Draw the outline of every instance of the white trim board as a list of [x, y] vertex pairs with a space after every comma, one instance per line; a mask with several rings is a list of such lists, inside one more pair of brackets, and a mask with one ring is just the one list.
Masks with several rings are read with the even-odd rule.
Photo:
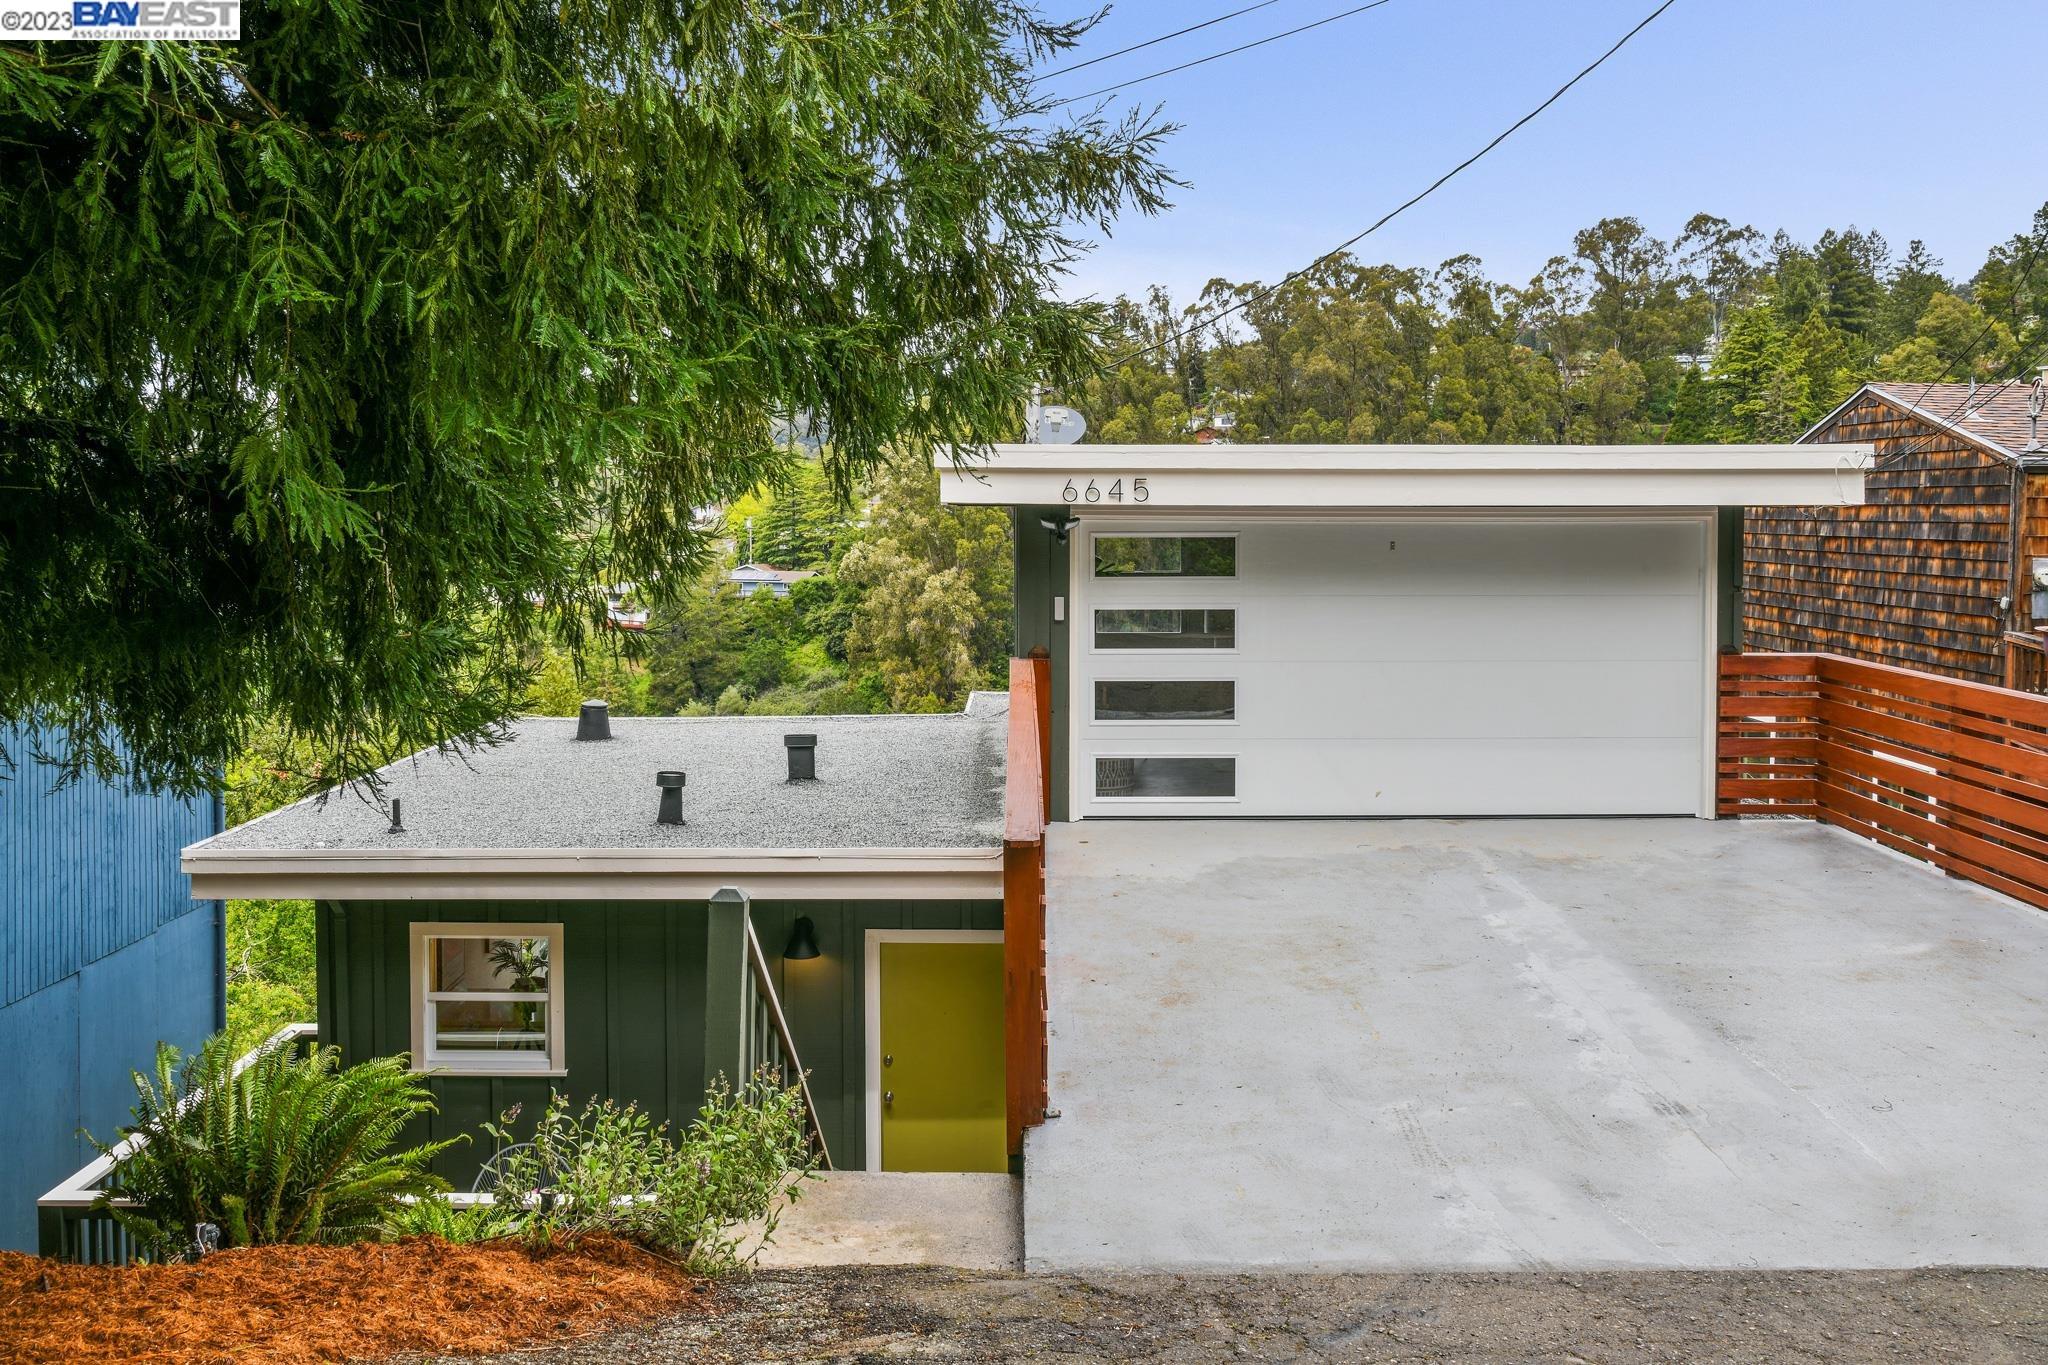
[[1002, 930], [908, 929], [871, 929], [866, 930], [863, 949], [864, 1093], [865, 1170], [881, 1172], [881, 1153], [880, 946], [886, 942], [911, 943], [1002, 943], [1004, 935]]
[[[1723, 506], [1858, 505], [1864, 501], [1863, 475], [1875, 457], [1870, 443], [1717, 446], [1675, 445], [1584, 446], [1004, 445], [936, 457], [944, 504], [1062, 507], [1080, 515], [1169, 516], [1196, 511], [1299, 509], [1307, 512], [1405, 508], [1692, 509]], [[1144, 480], [1142, 504], [1130, 496], [1135, 479]]]

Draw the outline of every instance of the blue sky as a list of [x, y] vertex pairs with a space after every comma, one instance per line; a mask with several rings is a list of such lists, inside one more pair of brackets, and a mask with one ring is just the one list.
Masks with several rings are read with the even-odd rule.
[[[1364, 258], [1428, 267], [1463, 251], [1481, 256], [1493, 278], [1524, 282], [1549, 256], [1569, 251], [1572, 232], [1605, 216], [1630, 214], [1667, 239], [1699, 210], [1810, 240], [1830, 225], [1876, 228], [1900, 254], [1918, 236], [1958, 275], [1973, 273], [1988, 246], [2022, 229], [2048, 195], [2048, 136], [2038, 120], [2048, 46], [2048, 4], [2035, 0], [1683, 0], [1534, 123], [1358, 248]], [[1393, 0], [1381, 8], [1110, 97], [1113, 103], [1158, 103], [1182, 128], [1164, 158], [1188, 184], [1159, 219], [1129, 218], [1078, 267], [1066, 293], [1111, 295], [1163, 282], [1186, 300], [1210, 277], [1273, 280], [1350, 236], [1489, 140], [1640, 20], [1655, 0]], [[1045, 83], [1048, 93], [1078, 94], [1339, 12], [1355, 0], [1280, 0], [1261, 11]], [[1238, 8], [1250, 0], [1122, 0], [1062, 66]]]

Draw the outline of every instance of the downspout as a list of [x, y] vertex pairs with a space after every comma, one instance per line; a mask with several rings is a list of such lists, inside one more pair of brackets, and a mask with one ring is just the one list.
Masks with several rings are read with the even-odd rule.
[[2027, 490], [2027, 475], [2021, 460], [2008, 461], [2010, 484], [2008, 507], [2008, 577], [2006, 609], [1999, 614], [1998, 656], [2001, 672], [1999, 682], [2008, 689], [2017, 685], [2015, 646], [2005, 638], [2005, 632], [2032, 627], [2030, 605], [2031, 576], [2023, 566], [2022, 537]]
[[[214, 955], [213, 1031], [217, 1033], [226, 1030], [226, 1004], [227, 970], [225, 957], [227, 949], [227, 935], [225, 899], [217, 898], [212, 901], [215, 951]], [[225, 830], [225, 813], [224, 792], [216, 790], [212, 797], [212, 834], [219, 834]]]

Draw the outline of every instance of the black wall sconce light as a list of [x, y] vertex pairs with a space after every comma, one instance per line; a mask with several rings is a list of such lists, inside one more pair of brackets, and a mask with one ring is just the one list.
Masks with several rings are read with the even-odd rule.
[[1061, 514], [1056, 516], [1041, 518], [1042, 527], [1051, 532], [1057, 544], [1064, 545], [1068, 542], [1069, 533], [1080, 519], [1069, 514]]
[[793, 924], [791, 933], [783, 954], [785, 960], [811, 960], [820, 956], [820, 950], [816, 941], [813, 921], [807, 916], [799, 916]]

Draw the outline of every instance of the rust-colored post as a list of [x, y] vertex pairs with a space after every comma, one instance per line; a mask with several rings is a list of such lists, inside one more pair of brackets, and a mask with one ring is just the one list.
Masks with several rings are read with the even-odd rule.
[[1046, 1108], [1047, 1064], [1044, 899], [1044, 829], [1049, 810], [1048, 762], [1049, 659], [1012, 659], [1008, 737], [1006, 746], [1005, 833], [1003, 854], [1006, 1135], [1010, 1155], [1021, 1155], [1023, 1129], [1043, 1121]]
[[1045, 1029], [1043, 959], [1042, 844], [1005, 844], [1003, 864], [1004, 900], [1006, 1119], [1007, 1149], [1012, 1156], [1022, 1153], [1022, 1130], [1043, 1120]]
[[1030, 655], [1031, 670], [1037, 701], [1037, 724], [1040, 760], [1039, 775], [1043, 794], [1042, 819], [1049, 823], [1051, 818], [1052, 730], [1051, 703], [1052, 699], [1051, 664], [1049, 654], [1043, 646], [1035, 646]]

